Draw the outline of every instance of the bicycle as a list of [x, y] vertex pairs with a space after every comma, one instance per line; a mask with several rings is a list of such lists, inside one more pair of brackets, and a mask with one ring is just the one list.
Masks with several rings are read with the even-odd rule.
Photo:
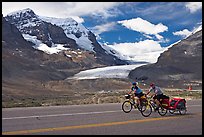
[[133, 98], [130, 94], [126, 94], [125, 97], [127, 100], [123, 102], [122, 106], [122, 110], [126, 113], [129, 113], [133, 108], [134, 106], [134, 108], [139, 110], [144, 117], [148, 117], [152, 112], [152, 108], [150, 104], [148, 102], [145, 95], [140, 98], [140, 105], [136, 103], [135, 102]]

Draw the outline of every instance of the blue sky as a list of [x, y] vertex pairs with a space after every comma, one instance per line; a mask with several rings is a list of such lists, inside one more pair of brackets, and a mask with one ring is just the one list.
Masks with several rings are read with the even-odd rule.
[[184, 38], [192, 32], [196, 28], [202, 24], [202, 2], [2, 2], [2, 12], [4, 16], [9, 13], [15, 11], [27, 8], [31, 8], [37, 15], [61, 18], [65, 18], [70, 17], [74, 18], [77, 22], [81, 23], [87, 28], [93, 32], [96, 36], [101, 45], [109, 46], [122, 53], [126, 52], [129, 55], [133, 55], [128, 52], [133, 52], [134, 48], [127, 48], [131, 45], [141, 54], [154, 51], [162, 51], [162, 48], [170, 45], [175, 42]]
[[[108, 42], [108, 44], [127, 42], [138, 42], [142, 40], [151, 39], [157, 41], [159, 40], [153, 35], [146, 35], [150, 32], [145, 32], [141, 33], [138, 29], [134, 30], [130, 28], [131, 24], [130, 24], [129, 28], [117, 22], [119, 21], [128, 20], [139, 18], [152, 24], [152, 25], [156, 25], [161, 24], [167, 27], [167, 29], [160, 32], [159, 35], [163, 36], [162, 42], [159, 43], [163, 46], [167, 46], [185, 37], [189, 33], [184, 33], [183, 29], [184, 30], [192, 31], [194, 28], [199, 26], [202, 21], [202, 3], [200, 8], [198, 4], [198, 9], [193, 10], [193, 6], [191, 7], [187, 7], [188, 3], [182, 2], [133, 2], [129, 3], [127, 2], [114, 8], [113, 14], [115, 11], [115, 16], [104, 19], [101, 21], [100, 17], [96, 17], [92, 20], [85, 16], [83, 17], [85, 26], [89, 26], [90, 29], [93, 29], [95, 25], [100, 26], [104, 26], [104, 24], [107, 24], [108, 30], [104, 32], [98, 32], [100, 37], [103, 39], [99, 40], [103, 42]], [[175, 35], [174, 33], [182, 30], [184, 35]], [[139, 27], [145, 24], [139, 25], [138, 23], [138, 27]], [[91, 23], [96, 21], [98, 23]], [[132, 22], [132, 26], [133, 24], [135, 22]], [[151, 38], [147, 36], [153, 37]], [[142, 26], [145, 27], [147, 26]]]

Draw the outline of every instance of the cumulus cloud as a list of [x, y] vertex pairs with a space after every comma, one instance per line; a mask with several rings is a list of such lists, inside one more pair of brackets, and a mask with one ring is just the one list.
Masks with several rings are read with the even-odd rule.
[[189, 9], [191, 13], [193, 13], [201, 9], [202, 9], [202, 2], [187, 2], [185, 6], [187, 6], [185, 7]]
[[160, 33], [168, 30], [168, 27], [164, 25], [161, 23], [160, 23], [156, 25], [153, 24], [147, 21], [142, 19], [143, 18], [133, 18], [135, 19], [126, 20], [118, 21], [119, 24], [121, 24], [129, 29], [142, 33], [146, 34], [148, 34], [144, 36], [148, 37], [146, 36], [148, 35], [152, 35], [156, 36], [156, 38], [160, 40], [161, 39], [164, 37], [159, 34]]
[[60, 18], [66, 18], [70, 16], [79, 16], [96, 14], [99, 15], [106, 17], [112, 16], [112, 12], [109, 10], [121, 4], [120, 2], [2, 2], [2, 10], [3, 14], [7, 14], [14, 11], [20, 10], [25, 8], [29, 8], [33, 9], [36, 14], [43, 16], [55, 17]]
[[131, 61], [137, 61], [146, 62], [155, 63], [160, 55], [165, 49], [166, 48], [162, 47], [161, 46], [157, 41], [149, 40], [145, 40], [143, 41], [132, 43], [122, 43], [111, 45], [105, 45], [107, 46], [112, 49], [113, 49], [119, 53], [119, 58]]
[[191, 31], [187, 30], [189, 29], [184, 29], [184, 30], [173, 32], [174, 35], [185, 37], [191, 34]]
[[83, 23], [84, 21], [84, 19], [80, 17], [76, 16], [70, 16], [70, 17], [79, 23]]
[[89, 29], [95, 33], [97, 35], [98, 35], [104, 32], [110, 31], [115, 29], [115, 27], [116, 23], [114, 22], [109, 22], [111, 23], [101, 24], [103, 25], [98, 25], [94, 27], [90, 28]]

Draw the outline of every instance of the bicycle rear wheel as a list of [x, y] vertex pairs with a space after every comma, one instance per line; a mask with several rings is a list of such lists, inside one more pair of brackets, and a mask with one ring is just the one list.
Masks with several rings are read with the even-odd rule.
[[128, 113], [132, 110], [133, 106], [131, 102], [130, 101], [127, 101], [123, 102], [122, 106], [122, 110], [126, 113]]
[[143, 104], [140, 111], [143, 116], [146, 117], [150, 116], [150, 115], [152, 112], [152, 106], [149, 104], [145, 104], [144, 106]]
[[159, 107], [158, 113], [162, 116], [166, 115], [167, 111], [168, 110], [162, 107]]

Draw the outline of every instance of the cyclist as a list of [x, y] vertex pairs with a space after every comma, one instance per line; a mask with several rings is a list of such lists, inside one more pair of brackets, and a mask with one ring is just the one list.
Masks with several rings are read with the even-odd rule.
[[147, 95], [151, 92], [155, 93], [151, 96], [155, 96], [153, 98], [155, 103], [157, 104], [157, 108], [154, 110], [158, 110], [160, 105], [161, 105], [161, 103], [162, 99], [167, 97], [169, 96], [164, 95], [161, 89], [159, 89], [161, 88], [157, 86], [153, 83], [150, 84], [150, 88], [149, 91], [145, 94]]
[[132, 83], [131, 92], [130, 90], [129, 94], [133, 92], [134, 92], [133, 100], [136, 100], [137, 102], [137, 106], [139, 106], [140, 102], [140, 98], [144, 95], [145, 95], [142, 90], [138, 87], [136, 82], [134, 82]]

